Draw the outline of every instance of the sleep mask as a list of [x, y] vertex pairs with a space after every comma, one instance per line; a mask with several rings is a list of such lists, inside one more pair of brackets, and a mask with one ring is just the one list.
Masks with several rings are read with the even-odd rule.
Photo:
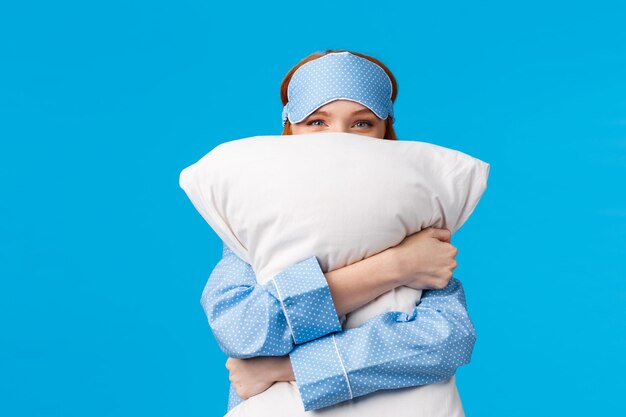
[[343, 99], [357, 102], [368, 108], [381, 119], [392, 118], [392, 124], [395, 120], [393, 116], [392, 89], [392, 84], [389, 77], [382, 67], [369, 60], [348, 52], [333, 52], [308, 62], [300, 66], [293, 74], [287, 89], [288, 101], [282, 112], [282, 126], [286, 125], [287, 119], [292, 124], [300, 122], [320, 107], [334, 100]]

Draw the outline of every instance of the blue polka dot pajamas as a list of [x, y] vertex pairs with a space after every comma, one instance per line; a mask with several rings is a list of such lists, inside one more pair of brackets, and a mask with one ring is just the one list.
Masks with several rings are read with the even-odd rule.
[[[264, 284], [257, 283], [253, 269], [224, 244], [222, 258], [212, 271], [202, 293], [201, 304], [207, 316], [210, 327], [222, 351], [230, 357], [243, 359], [260, 356], [280, 356], [289, 355], [298, 389], [306, 411], [326, 407], [380, 390], [408, 387], [438, 382], [450, 378], [459, 366], [469, 363], [476, 338], [476, 332], [467, 312], [465, 296], [461, 282], [453, 277], [445, 288], [438, 290], [423, 290], [421, 299], [409, 314], [398, 311], [385, 312], [371, 318], [357, 328], [342, 330], [326, 279], [314, 255], [287, 268]], [[229, 411], [242, 401], [231, 383], [227, 407]]]

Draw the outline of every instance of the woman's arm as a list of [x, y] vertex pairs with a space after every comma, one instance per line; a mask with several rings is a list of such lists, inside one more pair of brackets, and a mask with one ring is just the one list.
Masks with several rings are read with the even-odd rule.
[[475, 329], [468, 315], [462, 283], [453, 277], [446, 288], [435, 290], [426, 290], [411, 314], [400, 312], [386, 312], [372, 318], [359, 327], [332, 334], [297, 346], [285, 357], [256, 358], [242, 361], [229, 359], [232, 381], [230, 399], [230, 407], [268, 388], [273, 382], [295, 380], [303, 402], [305, 411], [326, 407], [380, 390], [400, 388], [428, 384], [447, 379], [453, 375], [459, 366], [469, 363], [476, 337]]
[[222, 257], [212, 272], [202, 293], [201, 302], [214, 335], [221, 349], [230, 357], [243, 359], [259, 356], [285, 356], [297, 345], [342, 330], [339, 317], [352, 311], [399, 285], [392, 258], [384, 251], [348, 266], [324, 274], [314, 255], [287, 268], [265, 284], [259, 284], [250, 265], [235, 255], [224, 242]]
[[420, 301], [410, 314], [395, 311], [383, 313], [365, 322], [362, 326], [326, 336], [295, 347], [289, 355], [294, 376], [305, 407], [305, 411], [325, 407], [383, 389], [392, 389], [432, 383], [450, 378], [459, 366], [469, 363], [477, 334], [467, 311], [463, 287], [458, 279], [452, 277], [447, 287], [439, 290], [424, 290]]

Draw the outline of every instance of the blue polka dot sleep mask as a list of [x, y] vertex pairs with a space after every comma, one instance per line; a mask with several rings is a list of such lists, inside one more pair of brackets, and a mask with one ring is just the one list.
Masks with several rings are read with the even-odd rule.
[[389, 116], [394, 123], [391, 79], [380, 66], [369, 60], [346, 51], [330, 53], [301, 65], [293, 74], [288, 86], [288, 103], [283, 107], [282, 116], [282, 126], [286, 125], [287, 120], [293, 124], [302, 121], [321, 106], [338, 99], [344, 99], [357, 102], [368, 108], [381, 119], [385, 119]]

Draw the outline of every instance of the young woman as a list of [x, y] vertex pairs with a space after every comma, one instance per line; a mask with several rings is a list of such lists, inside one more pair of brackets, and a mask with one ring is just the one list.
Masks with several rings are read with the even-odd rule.
[[[427, 228], [406, 238], [398, 245], [348, 266], [324, 273], [313, 256], [291, 266], [276, 276], [273, 284], [258, 285], [252, 268], [223, 244], [223, 256], [212, 272], [203, 291], [201, 302], [216, 340], [229, 358], [226, 363], [231, 381], [228, 411], [244, 400], [264, 391], [277, 381], [296, 381], [306, 411], [325, 407], [381, 390], [416, 386], [444, 381], [453, 385], [456, 368], [469, 362], [476, 337], [475, 331], [468, 314], [461, 282], [452, 276], [457, 250], [450, 242], [450, 232], [446, 229]], [[341, 50], [327, 50], [307, 57], [290, 70], [281, 86], [284, 135], [320, 132], [347, 132], [394, 141], [392, 101], [397, 97], [397, 84], [389, 69], [376, 59], [363, 54]], [[424, 290], [421, 299], [410, 315], [397, 312], [382, 313], [357, 328], [342, 330], [344, 316], [390, 290], [402, 285]], [[447, 415], [464, 415], [459, 399], [454, 407], [446, 404]], [[339, 363], [339, 367], [319, 366], [320, 357]]]

